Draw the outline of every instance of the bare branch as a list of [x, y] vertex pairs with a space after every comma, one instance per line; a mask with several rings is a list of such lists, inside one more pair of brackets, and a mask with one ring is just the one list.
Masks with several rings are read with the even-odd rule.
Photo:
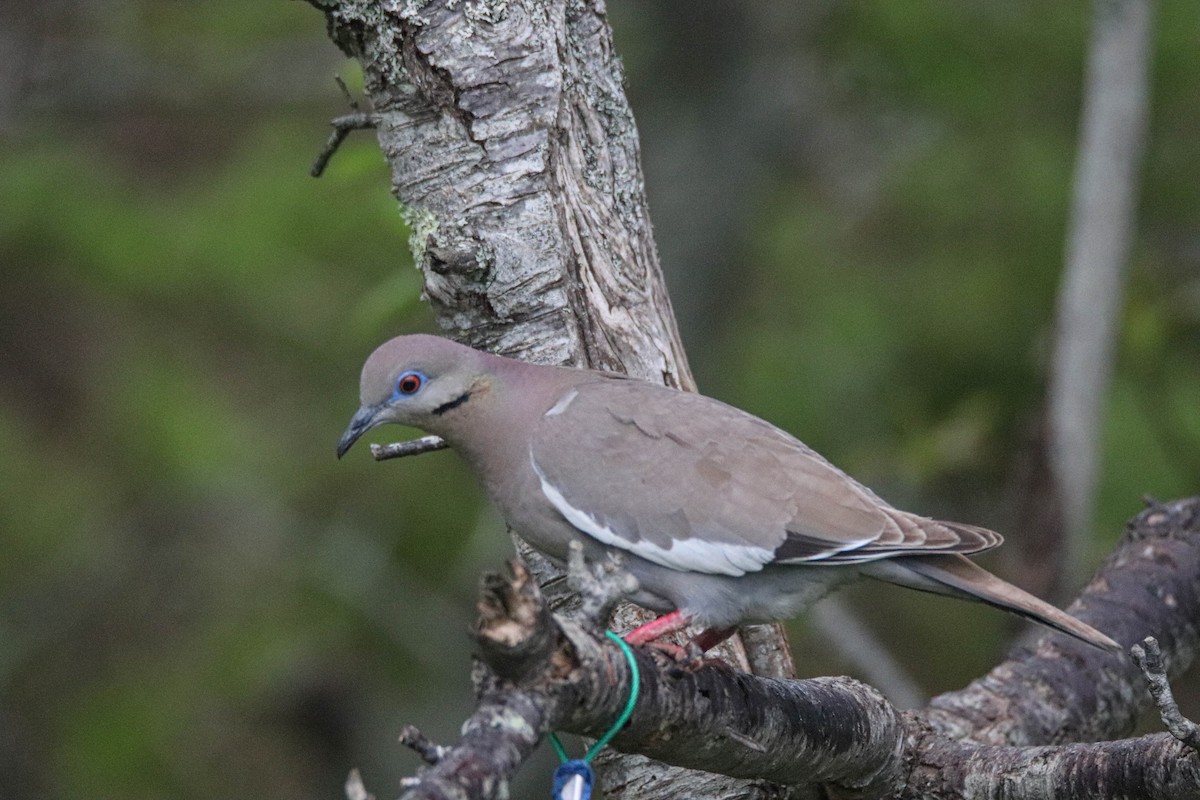
[[449, 750], [444, 746], [438, 745], [429, 740], [416, 726], [410, 724], [403, 727], [399, 738], [400, 743], [415, 751], [426, 763], [433, 765], [439, 763]]
[[329, 161], [348, 135], [354, 130], [373, 129], [377, 127], [378, 119], [375, 115], [363, 112], [357, 112], [333, 118], [330, 123], [334, 129], [325, 145], [319, 153], [310, 169], [310, 175], [315, 178], [320, 177], [323, 173]]
[[[975, 797], [1064, 797], [1085, 786], [1089, 796], [1152, 796], [1170, 800], [1194, 797], [1200, 762], [1182, 741], [1164, 734], [1110, 742], [1040, 746], [989, 745], [978, 736], [954, 737], [924, 713], [901, 713], [873, 688], [847, 678], [782, 681], [711, 666], [683, 669], [636, 651], [642, 689], [633, 717], [613, 742], [613, 747], [679, 766], [785, 786], [824, 787], [841, 797], [958, 798], [969, 788]], [[518, 561], [506, 580], [494, 575], [485, 581], [477, 636], [480, 709], [467, 723], [465, 738], [407, 784], [406, 798], [499, 797], [520, 761], [548, 729], [596, 737], [619, 716], [629, 692], [630, 673], [622, 652], [598, 631], [548, 612], [531, 576]], [[1094, 583], [1112, 583], [1118, 595], [1134, 586], [1123, 573], [1146, 579], [1145, 569], [1157, 565], [1155, 584], [1169, 594], [1134, 611], [1155, 616], [1150, 623], [1173, 631], [1173, 652], [1155, 670], [1182, 669], [1196, 650], [1200, 561], [1200, 499], [1154, 507], [1140, 516]], [[1009, 677], [1026, 694], [1043, 694], [1090, 708], [1091, 699], [1080, 695], [1071, 664], [1086, 676], [1098, 676], [1086, 645], [1048, 633], [1034, 644], [1018, 648], [1007, 666]], [[1132, 598], [1106, 595], [1094, 586], [1085, 610], [1093, 622], [1121, 616]], [[1073, 711], [1059, 706], [1052, 722], [1068, 721], [1067, 737], [1079, 733], [1070, 727]], [[1133, 695], [1138, 673], [1122, 663], [1116, 670], [1128, 677], [1127, 692]], [[1192, 551], [1155, 549], [1163, 542], [1180, 544]], [[1021, 728], [1023, 722], [1010, 706], [1007, 721]], [[1173, 594], [1189, 584], [1191, 593]]]
[[[822, 678], [809, 681], [777, 681], [708, 665], [686, 671], [639, 650], [635, 655], [643, 686], [632, 719], [614, 741], [616, 748], [687, 767], [739, 777], [805, 784], [829, 780], [863, 784], [899, 769], [894, 745], [900, 735], [900, 715], [873, 689], [848, 678]], [[512, 690], [543, 698], [544, 720], [556, 729], [593, 737], [603, 734], [622, 711], [629, 691], [630, 672], [622, 651], [598, 631], [538, 610], [542, 600], [522, 567], [514, 563], [511, 581], [488, 580], [481, 608], [487, 609], [476, 638], [482, 660], [497, 671], [483, 676], [484, 693], [504, 690], [500, 673], [524, 676]], [[502, 618], [495, 615], [499, 609], [511, 609], [515, 617]]]
[[347, 103], [353, 113], [334, 118], [331, 123], [334, 129], [329, 139], [318, 155], [310, 169], [310, 176], [316, 178], [322, 175], [329, 161], [351, 131], [355, 130], [376, 128], [379, 121], [377, 114], [362, 112], [340, 75], [335, 75], [334, 79]]
[[1200, 727], [1183, 715], [1174, 699], [1163, 663], [1161, 649], [1155, 637], [1147, 637], [1141, 645], [1136, 645], [1131, 648], [1133, 658], [1145, 676], [1148, 688], [1158, 707], [1163, 721], [1171, 735], [1196, 752], [1200, 754]]
[[[1150, 703], [1138, 668], [1130, 661], [1074, 642], [1058, 634], [1043, 634], [1016, 644], [1005, 661], [964, 689], [936, 697], [922, 713], [935, 729], [953, 738], [991, 744], [1028, 745], [1073, 741], [1094, 741], [1127, 736]], [[1178, 675], [1188, 666], [1200, 646], [1200, 497], [1151, 506], [1129, 522], [1123, 538], [1076, 601], [1066, 610], [1127, 646], [1140, 641], [1150, 632], [1160, 640], [1169, 675]]]
[[422, 454], [448, 448], [447, 443], [438, 436], [429, 435], [410, 440], [383, 445], [371, 444], [370, 449], [373, 458], [378, 461]]

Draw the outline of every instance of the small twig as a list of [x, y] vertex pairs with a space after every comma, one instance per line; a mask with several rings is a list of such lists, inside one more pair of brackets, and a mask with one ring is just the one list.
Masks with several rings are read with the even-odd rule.
[[335, 128], [326, 144], [319, 153], [310, 170], [310, 175], [315, 178], [321, 176], [329, 161], [351, 131], [365, 129], [374, 129], [377, 125], [377, 117], [373, 114], [362, 112], [357, 112], [332, 119], [330, 124]]
[[1178, 740], [1196, 752], [1200, 752], [1200, 726], [1186, 718], [1180, 711], [1174, 699], [1162, 660], [1160, 645], [1154, 637], [1146, 637], [1141, 645], [1134, 645], [1130, 651], [1133, 659], [1145, 676], [1148, 688], [1157, 705], [1162, 719], [1169, 732]]
[[380, 461], [407, 456], [418, 455], [447, 448], [447, 443], [439, 437], [430, 435], [410, 440], [383, 445], [374, 444], [370, 445], [371, 454], [375, 460]]
[[351, 131], [377, 128], [378, 117], [375, 113], [361, 111], [357, 103], [353, 98], [341, 77], [334, 75], [336, 81], [353, 112], [333, 119], [331, 123], [334, 129], [325, 145], [318, 155], [310, 169], [310, 175], [315, 178], [321, 176], [331, 158]]
[[367, 791], [364, 785], [360, 774], [357, 769], [352, 769], [344, 785], [344, 788], [347, 800], [375, 800], [374, 796]]
[[584, 556], [582, 544], [573, 540], [569, 546], [567, 578], [569, 587], [581, 596], [580, 614], [584, 620], [601, 628], [606, 626], [609, 614], [614, 604], [636, 592], [640, 588], [635, 577], [623, 569], [620, 556], [613, 553], [599, 563], [589, 564]]
[[357, 102], [353, 97], [341, 75], [335, 73], [334, 78], [335, 82], [341, 91], [345, 100], [350, 108], [355, 111], [359, 111], [360, 108]]
[[399, 737], [400, 743], [412, 749], [427, 763], [431, 765], [437, 765], [444, 757], [450, 748], [438, 745], [429, 740], [416, 726], [410, 724], [404, 726]]

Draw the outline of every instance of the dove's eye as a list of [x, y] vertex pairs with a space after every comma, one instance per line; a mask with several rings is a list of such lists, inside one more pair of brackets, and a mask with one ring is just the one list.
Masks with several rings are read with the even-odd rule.
[[425, 378], [421, 373], [413, 371], [409, 371], [404, 373], [398, 378], [396, 386], [396, 395], [409, 396], [418, 392], [425, 383]]

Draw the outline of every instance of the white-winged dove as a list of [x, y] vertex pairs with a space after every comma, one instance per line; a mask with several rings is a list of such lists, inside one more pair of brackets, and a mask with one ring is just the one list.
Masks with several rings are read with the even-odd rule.
[[964, 556], [999, 546], [1002, 537], [985, 528], [925, 518], [894, 508], [792, 436], [757, 417], [713, 399], [614, 374], [580, 369], [537, 365], [489, 354], [435, 336], [409, 335], [386, 341], [366, 360], [361, 377], [361, 406], [336, 447], [339, 458], [367, 431], [386, 422], [410, 425], [439, 435], [464, 458], [506, 521], [534, 547], [561, 564], [572, 540], [580, 540], [592, 559], [616, 549], [640, 586], [633, 602], [667, 615], [631, 633], [626, 640], [640, 644], [693, 623], [711, 629], [701, 640], [707, 648], [741, 623], [775, 621], [793, 616], [835, 587], [862, 576], [935, 593], [988, 603], [1109, 650], [1121, 650], [1111, 638], [982, 569]]

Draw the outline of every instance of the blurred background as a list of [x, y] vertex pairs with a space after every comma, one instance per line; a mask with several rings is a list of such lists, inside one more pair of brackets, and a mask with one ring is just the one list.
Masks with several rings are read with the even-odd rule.
[[[384, 337], [432, 326], [383, 161], [370, 133], [354, 134], [319, 181], [307, 176], [333, 117], [348, 110], [331, 76], [358, 84], [358, 72], [325, 37], [323, 18], [305, 3], [48, 0], [0, 5], [0, 510], [0, 798], [334, 798], [354, 765], [383, 797], [417, 764], [394, 740], [405, 721], [448, 743], [471, 705], [468, 638], [478, 574], [508, 557], [510, 542], [451, 453], [377, 464], [357, 450], [339, 464], [332, 450], [355, 405], [360, 361]], [[989, 526], [1005, 533], [1018, 551], [1042, 406], [1071, 189], [1090, 5], [1083, 2], [748, 3], [619, 1], [609, 5], [642, 137], [651, 211], [685, 341], [702, 390], [780, 423], [897, 505]], [[1196, 493], [1200, 479], [1200, 22], [1192, 0], [1158, 3], [1149, 137], [1114, 383], [1102, 434], [1103, 464], [1089, 564], [1101, 560], [1146, 493], [1165, 499]], [[984, 608], [863, 586], [845, 599], [925, 694], [957, 688], [992, 665], [1015, 630], [1004, 616]], [[791, 625], [800, 674], [856, 672], [857, 666], [802, 619]], [[1000, 556], [987, 565], [1016, 580], [1023, 570]], [[1200, 712], [1193, 681], [1184, 683], [1185, 711]]]

